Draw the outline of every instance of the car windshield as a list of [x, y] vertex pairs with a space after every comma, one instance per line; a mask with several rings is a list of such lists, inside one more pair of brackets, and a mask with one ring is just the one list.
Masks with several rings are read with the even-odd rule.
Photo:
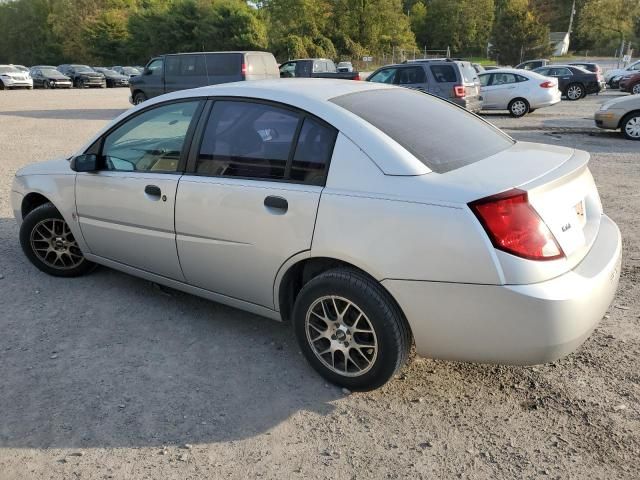
[[397, 142], [434, 172], [443, 173], [471, 164], [509, 148], [514, 144], [513, 140], [485, 121], [461, 108], [434, 96], [403, 88], [389, 88], [352, 93], [333, 98], [329, 101], [355, 114], [374, 126]]
[[91, 68], [92, 67], [81, 65], [73, 65], [72, 68], [74, 68], [75, 71], [81, 73], [90, 73], [95, 71]]
[[99, 72], [114, 75], [120, 75], [115, 71], [110, 69], [102, 68], [103, 69], [98, 69]]
[[138, 75], [140, 74], [140, 70], [139, 72], [138, 69], [131, 67], [125, 67], [122, 69], [125, 74], [130, 75]]
[[53, 68], [42, 68], [40, 69], [43, 74], [48, 75], [60, 76], [61, 74], [60, 72]]
[[19, 69], [18, 71], [16, 68], [9, 66], [0, 66], [0, 73], [19, 73]]

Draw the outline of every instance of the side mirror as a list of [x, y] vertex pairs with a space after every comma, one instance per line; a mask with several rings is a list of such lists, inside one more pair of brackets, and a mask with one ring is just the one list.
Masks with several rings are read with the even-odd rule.
[[70, 163], [70, 167], [73, 171], [80, 172], [95, 172], [99, 170], [98, 156], [94, 154], [82, 154], [84, 155], [79, 155], [73, 158]]

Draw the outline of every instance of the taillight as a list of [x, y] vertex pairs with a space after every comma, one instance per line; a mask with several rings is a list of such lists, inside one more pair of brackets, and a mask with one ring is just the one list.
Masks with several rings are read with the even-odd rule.
[[241, 68], [241, 74], [243, 79], [247, 78], [246, 77], [247, 69], [247, 65], [244, 63], [242, 63]]
[[354, 76], [353, 80], [360, 81], [361, 79], [360, 75], [359, 74], [358, 72], [355, 77]]
[[495, 248], [520, 257], [532, 260], [551, 260], [564, 257], [564, 253], [551, 232], [547, 226], [529, 203], [527, 193], [517, 189], [512, 190], [471, 202], [469, 206], [484, 228]]
[[545, 88], [552, 88], [556, 86], [556, 83], [551, 81], [546, 81], [542, 83], [541, 82], [540, 87]]
[[466, 88], [462, 85], [456, 85], [453, 87], [454, 95], [457, 98], [464, 98], [466, 94], [465, 89]]

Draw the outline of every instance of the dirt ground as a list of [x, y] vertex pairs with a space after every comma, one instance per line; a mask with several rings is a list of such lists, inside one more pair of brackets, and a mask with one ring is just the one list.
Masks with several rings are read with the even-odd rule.
[[122, 479], [261, 478], [272, 479], [465, 478], [640, 479], [640, 145], [594, 129], [591, 118], [598, 104], [614, 94], [592, 96], [579, 102], [565, 102], [518, 120], [495, 114], [486, 117], [519, 139], [578, 147], [592, 152], [591, 166], [607, 213], [620, 225], [624, 241], [623, 269], [618, 296], [597, 330], [579, 351], [558, 362], [535, 367], [503, 367], [417, 359], [399, 377], [377, 392], [350, 394], [324, 382], [303, 360], [288, 326], [180, 293], [104, 268], [80, 279], [51, 278], [32, 267], [20, 251], [17, 228], [8, 203], [11, 178], [18, 167], [73, 152], [96, 130], [127, 107], [127, 89], [82, 91], [0, 91], [0, 479]]

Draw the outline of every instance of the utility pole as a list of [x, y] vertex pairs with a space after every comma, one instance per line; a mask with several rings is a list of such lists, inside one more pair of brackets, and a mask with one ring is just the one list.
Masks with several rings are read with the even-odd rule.
[[573, 0], [572, 8], [570, 18], [568, 30], [567, 32], [570, 34], [572, 33], [572, 29], [574, 18], [575, 12], [576, 14], [575, 4], [575, 0]]

